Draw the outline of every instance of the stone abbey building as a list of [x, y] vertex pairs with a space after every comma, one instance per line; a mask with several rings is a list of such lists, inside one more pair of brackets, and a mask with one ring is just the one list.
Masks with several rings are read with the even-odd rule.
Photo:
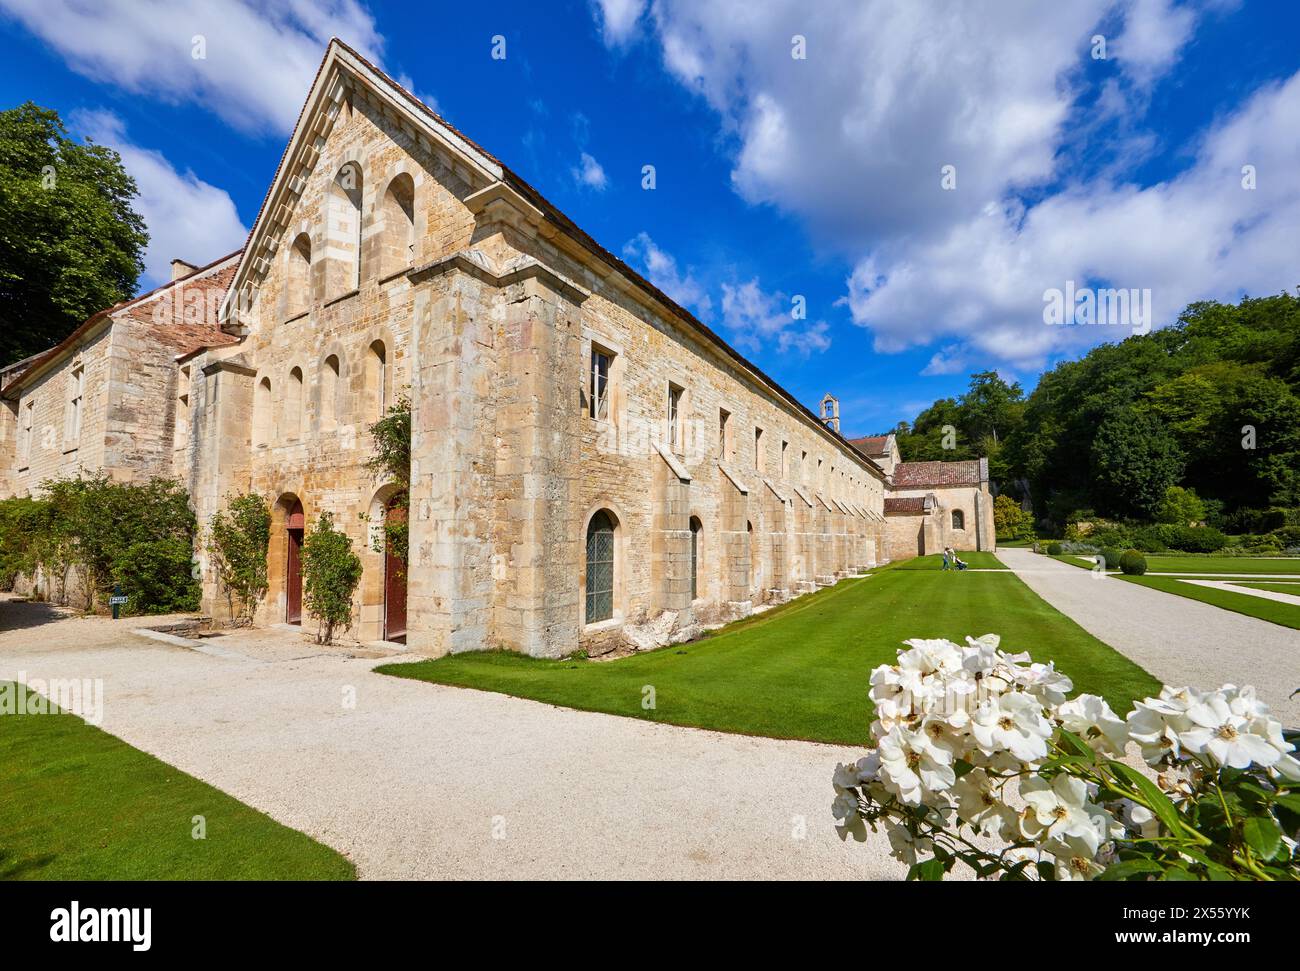
[[[425, 654], [502, 647], [542, 657], [671, 643], [715, 623], [823, 586], [893, 558], [954, 547], [992, 549], [992, 508], [984, 463], [936, 463], [910, 477], [889, 436], [850, 442], [840, 435], [836, 402], [828, 396], [814, 414], [677, 304], [593, 240], [501, 162], [450, 126], [344, 44], [330, 45], [243, 252], [198, 269], [181, 263], [173, 283], [95, 317], [56, 349], [0, 375], [0, 486], [6, 494], [31, 492], [43, 478], [97, 467], [126, 478], [170, 473], [188, 485], [201, 524], [233, 493], [255, 491], [273, 505], [270, 587], [255, 620], [265, 625], [303, 621], [298, 545], [322, 510], [350, 533], [365, 565], [352, 631], [360, 641], [401, 640]], [[403, 571], [384, 553], [382, 524], [396, 489], [366, 468], [373, 449], [368, 429], [401, 394], [410, 399], [413, 425], [408, 569]], [[204, 567], [205, 610], [220, 616], [227, 599]]]

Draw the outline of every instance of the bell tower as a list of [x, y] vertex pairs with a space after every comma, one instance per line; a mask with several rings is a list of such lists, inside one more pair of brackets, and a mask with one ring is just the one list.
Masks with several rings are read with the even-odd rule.
[[828, 392], [820, 401], [820, 417], [823, 423], [838, 433], [840, 429], [840, 416], [838, 399]]

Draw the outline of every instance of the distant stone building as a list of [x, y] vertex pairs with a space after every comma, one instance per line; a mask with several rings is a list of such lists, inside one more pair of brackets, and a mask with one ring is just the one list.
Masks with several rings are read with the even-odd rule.
[[[364, 561], [353, 632], [361, 641], [402, 640], [426, 655], [500, 647], [540, 656], [656, 646], [693, 637], [699, 629], [831, 584], [889, 559], [892, 458], [865, 453], [840, 435], [838, 403], [828, 395], [814, 414], [713, 332], [597, 243], [502, 163], [449, 125], [344, 44], [330, 45], [244, 250], [93, 320], [5, 388], [0, 446], [11, 441], [5, 492], [28, 492], [44, 478], [92, 467], [125, 477], [170, 473], [184, 481], [205, 524], [233, 492], [264, 495], [274, 510], [269, 590], [254, 619], [263, 625], [304, 622], [299, 546], [321, 512], [331, 513]], [[383, 527], [397, 487], [370, 472], [370, 427], [400, 397], [409, 400], [413, 426], [408, 564], [404, 569], [385, 549]], [[228, 294], [224, 309], [193, 321], [194, 332], [143, 322], [144, 302], [203, 283]], [[32, 431], [52, 424], [78, 447], [37, 459]], [[204, 563], [204, 610], [220, 616], [227, 598]]]
[[178, 391], [178, 357], [201, 345], [232, 342], [218, 327], [218, 312], [239, 260], [237, 252], [199, 269], [176, 261], [172, 282], [92, 316], [55, 348], [5, 369], [0, 378], [0, 495], [31, 495], [45, 480], [101, 471], [123, 481], [172, 474], [174, 450], [189, 441], [182, 392]]
[[935, 553], [949, 547], [961, 551], [995, 549], [995, 532], [987, 459], [952, 461], [900, 462], [895, 437], [891, 434], [852, 440], [852, 444], [875, 462], [888, 477], [888, 493], [883, 505], [886, 522], [886, 554], [891, 560]]

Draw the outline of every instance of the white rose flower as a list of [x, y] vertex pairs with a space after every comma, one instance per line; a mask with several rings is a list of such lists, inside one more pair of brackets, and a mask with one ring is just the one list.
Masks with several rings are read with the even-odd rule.
[[1090, 880], [1102, 872], [1103, 868], [1096, 860], [1098, 848], [1082, 838], [1073, 836], [1066, 836], [1053, 839], [1044, 844], [1043, 849], [1054, 858], [1056, 878], [1063, 881]]
[[1021, 669], [1018, 680], [1028, 692], [1040, 700], [1045, 707], [1054, 707], [1064, 702], [1073, 685], [1070, 678], [1055, 669], [1053, 661], [1046, 664], [1036, 663], [1030, 665], [1028, 669]]
[[1057, 708], [1057, 716], [1065, 729], [1083, 738], [1094, 750], [1110, 755], [1123, 755], [1127, 746], [1129, 737], [1128, 724], [1117, 716], [1102, 697], [1094, 695], [1083, 694], [1065, 702]]
[[1121, 818], [1127, 829], [1139, 837], [1148, 839], [1156, 837], [1159, 832], [1159, 825], [1154, 814], [1147, 808], [1127, 798], [1120, 800]]
[[888, 827], [888, 837], [892, 850], [890, 856], [909, 866], [916, 864], [920, 854], [929, 854], [933, 848], [933, 840], [927, 837], [916, 838], [903, 826], [891, 823]]
[[944, 749], [933, 745], [924, 733], [896, 726], [880, 740], [879, 750], [880, 762], [880, 782], [905, 803], [918, 805], [930, 795], [946, 789], [955, 781], [955, 772], [951, 765], [952, 755]]
[[1028, 694], [1014, 692], [984, 701], [971, 721], [971, 731], [980, 749], [991, 757], [1001, 750], [1006, 750], [1025, 763], [1033, 763], [1046, 757], [1048, 741], [1052, 734], [1052, 725], [1043, 717], [1039, 701]]
[[1015, 813], [997, 798], [992, 780], [982, 768], [975, 768], [956, 780], [951, 791], [956, 800], [956, 811], [959, 818], [986, 835], [1000, 835], [1007, 830], [1009, 822], [1015, 819]]
[[1283, 753], [1271, 744], [1269, 738], [1253, 733], [1251, 720], [1233, 711], [1226, 697], [1218, 692], [1206, 696], [1188, 708], [1187, 715], [1193, 726], [1180, 733], [1181, 744], [1190, 752], [1207, 755], [1220, 765], [1243, 769], [1254, 763], [1266, 767], [1274, 765], [1281, 760]]
[[1137, 703], [1127, 718], [1129, 737], [1140, 746], [1142, 755], [1149, 765], [1154, 765], [1165, 759], [1176, 760], [1182, 757], [1183, 746], [1179, 732], [1191, 728], [1192, 724], [1186, 713], [1186, 707], [1174, 707], [1159, 699], [1149, 698]]
[[1020, 815], [1021, 829], [1026, 837], [1039, 841], [1067, 837], [1081, 839], [1091, 845], [1093, 857], [1101, 843], [1109, 834], [1110, 815], [1089, 801], [1088, 786], [1081, 780], [1063, 773], [1058, 775], [1050, 782], [1038, 776], [1032, 776], [1023, 780], [1020, 786], [1020, 793], [1027, 805]]

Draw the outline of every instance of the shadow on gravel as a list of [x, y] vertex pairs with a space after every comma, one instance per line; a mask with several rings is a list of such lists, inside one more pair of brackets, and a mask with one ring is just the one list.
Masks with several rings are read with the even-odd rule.
[[34, 628], [61, 620], [68, 616], [68, 612], [45, 603], [11, 599], [0, 599], [0, 632]]

